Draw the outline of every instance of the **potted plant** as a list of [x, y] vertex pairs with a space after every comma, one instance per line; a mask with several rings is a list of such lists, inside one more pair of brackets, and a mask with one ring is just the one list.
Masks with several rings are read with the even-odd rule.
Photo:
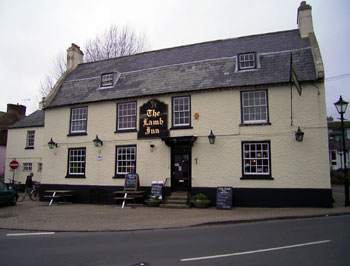
[[211, 202], [205, 194], [200, 193], [193, 196], [191, 201], [193, 205], [197, 208], [207, 208], [210, 203]]
[[161, 198], [160, 200], [159, 195], [148, 195], [147, 200], [146, 198], [145, 203], [150, 207], [158, 207], [160, 205], [161, 201]]

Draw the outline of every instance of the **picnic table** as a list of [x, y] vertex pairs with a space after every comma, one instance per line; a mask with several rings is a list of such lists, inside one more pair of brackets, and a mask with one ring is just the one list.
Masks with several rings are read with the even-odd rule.
[[115, 195], [114, 199], [119, 200], [123, 200], [122, 208], [124, 208], [127, 199], [128, 200], [133, 200], [134, 203], [136, 203], [136, 198], [140, 198], [144, 197], [144, 195], [145, 191], [136, 191], [128, 190], [124, 190], [122, 191], [115, 191], [113, 192]]
[[44, 195], [45, 198], [50, 198], [49, 206], [51, 206], [54, 200], [61, 200], [65, 202], [67, 202], [67, 197], [72, 197], [73, 195], [73, 190], [45, 190], [44, 193], [49, 195]]
[[134, 203], [136, 203], [136, 198], [140, 198], [144, 197], [144, 195], [145, 191], [142, 191], [138, 189], [140, 188], [139, 175], [135, 172], [133, 171], [128, 174], [125, 175], [125, 180], [124, 189], [121, 191], [116, 191], [112, 192], [115, 194], [114, 200], [123, 200], [122, 207], [123, 209], [125, 205], [127, 200], [133, 200]]

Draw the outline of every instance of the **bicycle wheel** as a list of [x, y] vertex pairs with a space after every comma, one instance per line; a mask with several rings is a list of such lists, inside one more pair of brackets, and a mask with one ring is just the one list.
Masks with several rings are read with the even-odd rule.
[[32, 190], [29, 195], [31, 200], [35, 201], [39, 200], [39, 194], [37, 190]]

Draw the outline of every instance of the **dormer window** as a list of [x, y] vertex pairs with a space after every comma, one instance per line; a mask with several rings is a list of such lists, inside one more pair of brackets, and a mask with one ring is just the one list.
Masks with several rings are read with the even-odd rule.
[[254, 53], [246, 53], [244, 54], [240, 54], [238, 55], [239, 65], [239, 70], [252, 69], [256, 68], [256, 54]]
[[113, 75], [113, 73], [109, 73], [107, 74], [102, 74], [101, 77], [101, 87], [106, 87], [113, 86], [114, 73]]

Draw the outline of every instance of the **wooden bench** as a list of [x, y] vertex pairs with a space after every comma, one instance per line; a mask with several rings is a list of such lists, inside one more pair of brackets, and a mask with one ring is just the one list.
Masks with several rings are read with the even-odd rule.
[[71, 190], [47, 190], [43, 192], [46, 193], [51, 194], [49, 195], [44, 195], [44, 198], [50, 198], [50, 199], [49, 205], [50, 207], [55, 199], [60, 199], [65, 202], [67, 202], [67, 197], [72, 197], [73, 195], [73, 191]]

